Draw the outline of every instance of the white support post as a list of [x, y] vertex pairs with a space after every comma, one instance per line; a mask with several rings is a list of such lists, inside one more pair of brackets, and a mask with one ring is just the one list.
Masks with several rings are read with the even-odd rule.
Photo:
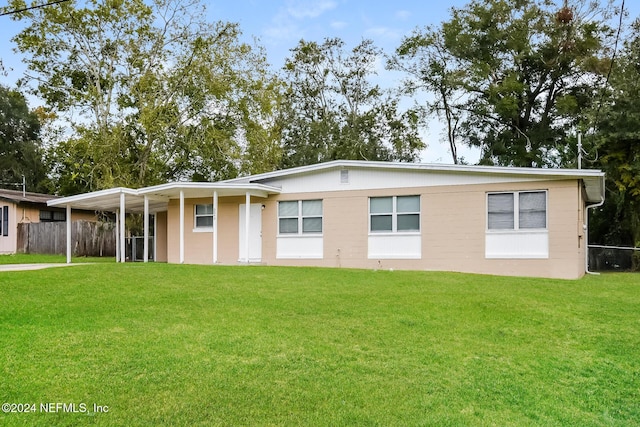
[[149, 200], [147, 194], [144, 197], [144, 216], [143, 225], [144, 229], [143, 234], [143, 262], [147, 263], [149, 258], [149, 246], [148, 242], [149, 234]]
[[179, 227], [180, 231], [179, 232], [179, 260], [180, 264], [184, 264], [184, 191], [180, 189], [180, 195], [179, 218], [180, 222]]
[[218, 204], [218, 195], [217, 191], [214, 191], [213, 196], [213, 264], [216, 264], [218, 261]]
[[154, 214], [154, 223], [153, 244], [153, 258], [154, 262], [157, 262], [157, 220], [158, 212], [157, 212], [155, 213]]
[[72, 228], [71, 207], [68, 203], [66, 206], [66, 234], [67, 232], [66, 239], [66, 263], [69, 264], [71, 263], [72, 247], [72, 240], [71, 236]]
[[120, 262], [124, 263], [126, 260], [125, 225], [125, 196], [124, 192], [120, 192], [120, 224], [119, 222], [120, 229]]
[[119, 227], [119, 209], [116, 209], [115, 214], [115, 228], [116, 234], [115, 238], [116, 242], [116, 254], [115, 259], [116, 257], [116, 262], [120, 262], [120, 248]]
[[248, 191], [245, 196], [245, 206], [246, 204], [245, 211], [245, 245], [246, 255], [245, 259], [248, 264], [249, 262], [249, 244], [250, 240], [249, 237], [250, 231], [249, 233], [250, 227], [250, 194]]

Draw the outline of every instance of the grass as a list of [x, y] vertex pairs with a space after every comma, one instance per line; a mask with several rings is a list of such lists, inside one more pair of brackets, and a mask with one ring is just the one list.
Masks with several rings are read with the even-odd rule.
[[[59, 263], [66, 263], [66, 255], [33, 254], [2, 254], [0, 257], [0, 265], [13, 264]], [[99, 262], [102, 263], [115, 262], [115, 257], [74, 257], [72, 259], [72, 263], [95, 263]]]
[[[0, 413], [1, 425], [185, 425], [311, 425], [315, 426], [518, 425], [628, 426], [640, 424], [640, 276], [631, 274], [590, 276], [578, 281], [512, 278], [445, 273], [261, 267], [220, 267], [156, 264], [100, 264], [61, 269], [0, 273], [0, 402], [37, 403], [37, 413]], [[42, 413], [40, 403], [87, 404], [86, 413]], [[94, 413], [93, 404], [108, 406], [108, 413]]]

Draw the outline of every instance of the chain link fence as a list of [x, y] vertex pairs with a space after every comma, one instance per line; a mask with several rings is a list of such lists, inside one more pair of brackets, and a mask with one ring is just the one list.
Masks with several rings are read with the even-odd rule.
[[589, 267], [590, 271], [640, 271], [640, 248], [610, 246], [598, 245], [589, 245]]

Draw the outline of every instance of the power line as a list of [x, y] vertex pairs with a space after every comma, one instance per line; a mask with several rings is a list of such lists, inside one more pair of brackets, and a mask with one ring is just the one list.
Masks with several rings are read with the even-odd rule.
[[70, 0], [59, 0], [40, 5], [37, 5], [25, 8], [15, 10], [7, 12], [1, 13], [0, 12], [0, 16], [10, 15], [35, 9], [53, 5], [69, 1]]

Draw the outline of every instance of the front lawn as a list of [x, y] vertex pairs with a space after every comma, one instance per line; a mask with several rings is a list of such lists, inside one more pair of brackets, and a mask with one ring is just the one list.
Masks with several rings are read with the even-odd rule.
[[535, 425], [618, 426], [637, 425], [640, 418], [640, 275], [627, 274], [592, 276], [576, 281], [510, 278], [446, 273], [300, 268], [195, 266], [184, 265], [109, 263], [33, 271], [0, 273], [0, 403], [35, 405], [35, 413], [0, 413], [0, 425], [170, 425], [174, 426], [245, 425], [381, 425]]
[[[66, 255], [40, 254], [19, 254], [4, 254], [0, 255], [0, 265], [13, 264], [29, 264], [52, 263], [66, 263]], [[98, 262], [103, 263], [115, 262], [115, 257], [74, 257], [72, 259], [72, 263], [94, 263]]]

